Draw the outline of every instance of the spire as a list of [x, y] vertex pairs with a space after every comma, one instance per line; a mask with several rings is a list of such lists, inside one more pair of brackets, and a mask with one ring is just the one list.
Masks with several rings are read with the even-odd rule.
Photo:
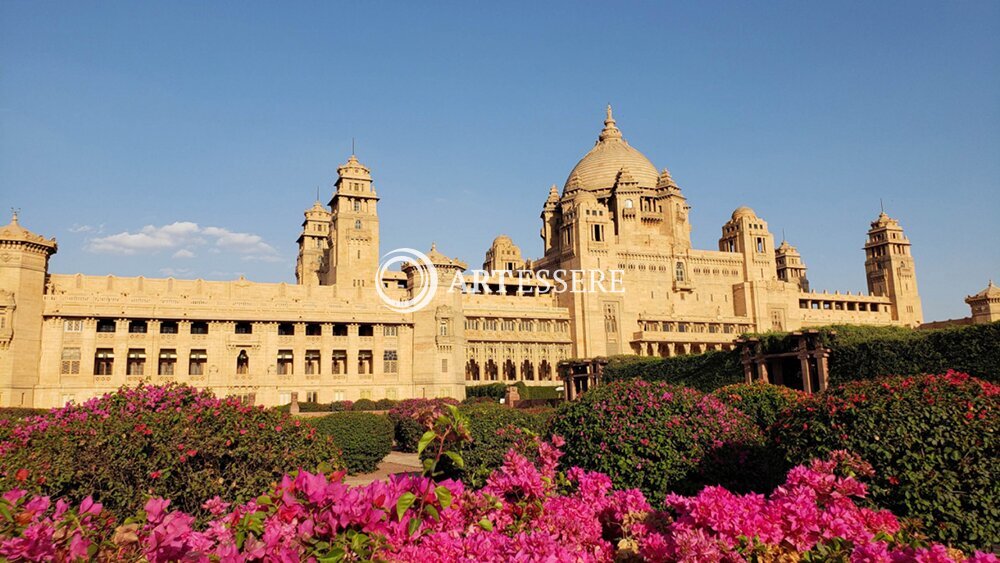
[[612, 106], [609, 104], [606, 111], [606, 119], [604, 122], [604, 128], [599, 137], [599, 142], [603, 142], [610, 139], [622, 140], [622, 133], [616, 126], [616, 122], [612, 115]]
[[550, 189], [548, 196], [547, 201], [558, 201], [559, 197], [559, 193], [557, 188], [555, 184], [553, 184]]
[[678, 188], [677, 184], [673, 179], [668, 169], [664, 168], [660, 173], [657, 183], [657, 188]]
[[14, 225], [19, 225], [18, 218], [19, 210], [15, 208], [11, 208], [12, 214], [11, 223], [9, 224]]

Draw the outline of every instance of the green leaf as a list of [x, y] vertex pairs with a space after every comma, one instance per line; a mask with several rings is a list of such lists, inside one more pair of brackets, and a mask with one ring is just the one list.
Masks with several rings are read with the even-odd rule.
[[440, 521], [440, 516], [438, 510], [432, 505], [425, 505], [424, 510], [436, 521]]
[[416, 499], [416, 497], [413, 493], [407, 492], [400, 496], [396, 505], [397, 519], [401, 520], [404, 513], [412, 506]]
[[492, 522], [486, 518], [482, 518], [478, 523], [481, 528], [486, 531], [492, 531], [494, 527]]
[[443, 486], [439, 486], [435, 488], [435, 494], [438, 501], [442, 508], [447, 508], [451, 505], [453, 498], [452, 494], [450, 490]]
[[426, 447], [438, 436], [433, 430], [428, 430], [423, 434], [418, 443], [417, 451], [418, 455], [423, 452]]
[[459, 453], [450, 450], [443, 453], [451, 460], [456, 467], [460, 469], [464, 469], [465, 465], [463, 459]]
[[411, 519], [408, 525], [408, 533], [411, 537], [419, 527], [421, 521], [415, 518]]
[[257, 503], [264, 506], [268, 506], [272, 504], [273, 504], [272, 499], [267, 495], [260, 495], [256, 500]]

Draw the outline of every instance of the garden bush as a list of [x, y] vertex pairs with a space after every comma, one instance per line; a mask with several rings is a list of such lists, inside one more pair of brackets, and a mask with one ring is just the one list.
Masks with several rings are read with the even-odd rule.
[[22, 488], [34, 493], [61, 497], [76, 503], [91, 495], [116, 515], [129, 515], [142, 506], [144, 494], [169, 496], [176, 507], [195, 514], [202, 513], [202, 504], [216, 495], [227, 501], [246, 502], [286, 472], [301, 468], [314, 469], [321, 465], [340, 466], [339, 453], [331, 438], [315, 435], [315, 430], [275, 410], [245, 405], [235, 398], [218, 399], [209, 392], [174, 386], [125, 388], [78, 405], [68, 405], [40, 417], [32, 417], [15, 424], [6, 440], [0, 443], [0, 489]]
[[353, 401], [347, 400], [342, 401], [334, 401], [329, 404], [329, 412], [338, 412], [351, 411], [353, 408]]
[[503, 383], [493, 383], [466, 387], [466, 398], [472, 398], [485, 397], [497, 402], [505, 398], [507, 390], [507, 384]]
[[32, 416], [36, 416], [44, 414], [49, 411], [46, 409], [42, 409], [18, 407], [5, 407], [0, 409], [0, 420], [18, 420]]
[[669, 492], [695, 492], [705, 485], [720, 484], [742, 490], [769, 491], [771, 473], [765, 462], [763, 435], [747, 415], [726, 405], [715, 397], [692, 389], [655, 382], [632, 380], [601, 385], [583, 394], [579, 400], [559, 406], [551, 423], [551, 432], [566, 439], [566, 464], [606, 473], [618, 487], [638, 487], [648, 498], [659, 501]]
[[433, 409], [439, 409], [445, 404], [458, 405], [458, 401], [451, 398], [443, 398], [429, 399], [418, 398], [399, 401], [387, 414], [394, 425], [395, 440], [397, 448], [404, 452], [416, 452], [418, 443], [425, 429], [416, 419], [422, 412]]
[[385, 416], [364, 412], [341, 412], [308, 421], [321, 433], [332, 437], [336, 445], [341, 448], [343, 461], [350, 473], [365, 473], [375, 471], [379, 463], [391, 450], [394, 433], [393, 423]]
[[[459, 412], [468, 419], [468, 426], [472, 439], [460, 452], [465, 466], [461, 469], [455, 467], [448, 459], [442, 460], [441, 469], [446, 475], [459, 479], [476, 488], [482, 487], [491, 473], [501, 466], [506, 452], [517, 443], [529, 436], [541, 434], [544, 430], [547, 420], [546, 416], [490, 402], [485, 403], [460, 405]], [[432, 452], [424, 452], [432, 456]]]
[[728, 405], [741, 411], [749, 416], [762, 431], [766, 431], [768, 427], [776, 421], [779, 414], [806, 396], [803, 392], [798, 391], [782, 386], [763, 383], [740, 383], [723, 387], [713, 392], [715, 396]]
[[398, 402], [392, 399], [384, 398], [375, 402], [375, 410], [386, 411], [390, 409]]
[[876, 470], [877, 476], [871, 485], [871, 498], [876, 504], [903, 516], [919, 519], [930, 536], [940, 541], [965, 546], [990, 546], [1000, 543], [1000, 387], [959, 373], [949, 372], [943, 375], [892, 377], [837, 386], [801, 402], [771, 428], [773, 439], [791, 463], [799, 463], [835, 450], [845, 449], [857, 453]]
[[354, 402], [351, 408], [352, 411], [368, 411], [377, 410], [376, 403], [370, 399], [363, 398]]

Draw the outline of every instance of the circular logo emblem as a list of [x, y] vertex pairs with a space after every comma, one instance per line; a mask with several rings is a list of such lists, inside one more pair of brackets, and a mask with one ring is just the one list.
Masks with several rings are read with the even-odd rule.
[[[432, 301], [437, 290], [438, 278], [435, 267], [424, 253], [410, 248], [397, 248], [384, 255], [376, 274], [375, 287], [379, 296], [388, 309], [401, 313], [411, 313], [421, 310]], [[389, 295], [384, 287], [382, 282], [385, 272], [391, 267], [397, 265], [407, 264], [416, 269], [418, 275], [409, 299], [402, 299]]]

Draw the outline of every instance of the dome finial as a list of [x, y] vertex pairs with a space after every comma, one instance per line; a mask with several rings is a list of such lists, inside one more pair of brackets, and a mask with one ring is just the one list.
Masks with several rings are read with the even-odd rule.
[[13, 225], [19, 225], [18, 221], [19, 209], [17, 208], [11, 207], [12, 214], [11, 223]]
[[612, 114], [612, 106], [608, 103], [606, 111], [606, 119], [604, 122], [604, 128], [599, 137], [599, 142], [600, 142], [610, 139], [616, 139], [621, 140], [622, 136], [621, 131], [616, 127], [616, 123]]

